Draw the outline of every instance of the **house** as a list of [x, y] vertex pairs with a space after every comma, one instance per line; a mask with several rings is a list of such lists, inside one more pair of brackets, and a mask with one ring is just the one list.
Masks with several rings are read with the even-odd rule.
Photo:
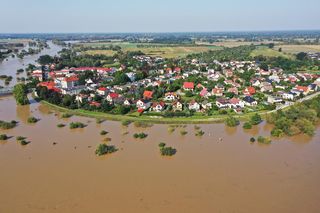
[[245, 104], [244, 102], [239, 99], [234, 97], [235, 98], [230, 99], [229, 102], [229, 107], [232, 108], [243, 108]]
[[79, 78], [75, 75], [74, 76], [66, 77], [62, 79], [61, 83], [61, 87], [64, 88], [70, 88], [74, 87], [78, 85]]
[[125, 106], [131, 106], [133, 104], [132, 100], [128, 99], [125, 99], [123, 103]]
[[214, 95], [218, 97], [221, 97], [223, 94], [224, 89], [220, 88], [213, 88], [212, 91], [212, 95]]
[[152, 110], [156, 112], [160, 112], [164, 110], [165, 104], [165, 103], [161, 101], [162, 102], [154, 102], [152, 105]]
[[294, 100], [295, 97], [297, 97], [297, 94], [292, 92], [287, 92], [289, 93], [284, 93], [282, 94], [282, 98], [286, 100]]
[[250, 96], [245, 96], [243, 100], [245, 105], [250, 106], [256, 106], [257, 104], [257, 102], [254, 98]]
[[211, 92], [210, 94], [206, 88], [203, 88], [200, 93], [200, 96], [204, 98], [209, 98], [207, 97], [211, 96]]
[[267, 85], [262, 85], [260, 89], [261, 92], [273, 92], [273, 87], [270, 83], [269, 85], [265, 84]]
[[90, 106], [99, 107], [101, 106], [101, 103], [94, 101], [93, 101], [89, 103]]
[[153, 95], [153, 91], [151, 91], [145, 90], [143, 94], [143, 98], [146, 99], [152, 99]]
[[165, 94], [164, 100], [167, 101], [173, 101], [177, 99], [178, 97], [179, 96], [175, 93], [173, 92], [169, 92]]
[[112, 92], [114, 93], [109, 93], [106, 99], [107, 101], [112, 102], [114, 101], [114, 99], [118, 98], [120, 95], [117, 93]]
[[172, 103], [172, 110], [175, 111], [182, 111], [183, 109], [183, 104], [179, 101], [174, 101], [176, 102]]
[[208, 100], [206, 100], [202, 102], [201, 105], [202, 109], [204, 110], [208, 110], [212, 108], [212, 103], [207, 101]]
[[246, 96], [251, 96], [255, 94], [256, 92], [255, 88], [253, 87], [248, 87], [243, 90], [243, 94]]
[[200, 104], [194, 100], [192, 100], [189, 104], [188, 108], [190, 109], [188, 110], [192, 110], [198, 112], [200, 111]]
[[105, 87], [101, 87], [97, 89], [97, 93], [102, 96], [105, 96], [107, 91], [107, 88]]
[[306, 86], [300, 86], [298, 85], [293, 89], [300, 92], [301, 93], [303, 93], [303, 95], [307, 95], [310, 91], [310, 88]]
[[147, 109], [151, 106], [151, 102], [147, 100], [141, 100], [141, 99], [137, 101], [136, 104], [137, 108], [140, 109], [146, 110]]
[[268, 96], [267, 101], [268, 103], [272, 104], [276, 104], [283, 103], [284, 102], [282, 98], [280, 97]]
[[194, 83], [192, 82], [184, 82], [183, 87], [183, 89], [189, 91], [193, 91], [194, 89]]
[[239, 94], [238, 89], [239, 88], [233, 87], [231, 88], [229, 88], [228, 91], [230, 93], [234, 93], [232, 94], [238, 95]]
[[228, 100], [224, 98], [218, 98], [216, 101], [216, 106], [221, 109], [222, 108], [228, 108], [229, 106], [229, 100]]

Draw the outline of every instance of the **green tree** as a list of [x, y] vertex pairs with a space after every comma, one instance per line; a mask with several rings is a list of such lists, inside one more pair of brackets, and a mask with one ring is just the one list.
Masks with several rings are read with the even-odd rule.
[[24, 84], [19, 84], [15, 85], [13, 90], [13, 94], [16, 100], [17, 104], [21, 105], [25, 105], [29, 104], [29, 101], [27, 96], [28, 92], [27, 86]]
[[261, 116], [257, 113], [253, 115], [250, 120], [252, 125], [257, 125], [261, 123], [262, 121], [262, 120]]

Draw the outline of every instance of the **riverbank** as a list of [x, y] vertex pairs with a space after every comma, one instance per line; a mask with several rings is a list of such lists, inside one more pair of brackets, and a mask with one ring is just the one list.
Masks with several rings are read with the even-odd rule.
[[[46, 101], [41, 101], [42, 104], [46, 105], [51, 108], [63, 112], [67, 112], [75, 115], [94, 118], [102, 119], [106, 119], [116, 121], [131, 121], [133, 122], [138, 121], [150, 123], [161, 124], [203, 124], [218, 123], [222, 123], [230, 115], [225, 115], [203, 116], [181, 117], [166, 118], [159, 116], [148, 116], [144, 115], [140, 116], [126, 115], [118, 115], [100, 112], [96, 112], [85, 110], [79, 109], [73, 110], [58, 106], [50, 103]], [[253, 112], [239, 115], [233, 115], [233, 117], [237, 118], [242, 121], [246, 121], [257, 112]], [[261, 111], [257, 113], [264, 117], [265, 117], [268, 112], [266, 111]]]

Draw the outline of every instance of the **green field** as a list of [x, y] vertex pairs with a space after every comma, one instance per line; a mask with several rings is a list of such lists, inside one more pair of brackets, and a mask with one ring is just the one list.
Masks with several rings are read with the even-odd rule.
[[252, 51], [253, 52], [249, 55], [252, 57], [260, 56], [271, 57], [282, 57], [290, 59], [292, 59], [295, 57], [291, 54], [287, 54], [287, 53], [280, 52], [277, 50], [271, 49], [267, 47], [258, 47], [256, 50]]
[[[198, 53], [205, 52], [211, 50], [218, 50], [223, 48], [219, 47], [210, 45], [180, 45], [182, 46], [174, 45], [159, 44], [145, 43], [138, 43], [118, 42], [106, 42], [102, 43], [86, 43], [80, 44], [84, 46], [98, 47], [114, 45], [120, 46], [123, 51], [141, 51], [147, 55], [152, 56], [158, 56], [166, 58], [184, 57], [190, 54], [194, 53]], [[98, 54], [112, 55], [116, 52], [109, 50], [90, 50], [84, 52], [87, 54], [95, 55]]]

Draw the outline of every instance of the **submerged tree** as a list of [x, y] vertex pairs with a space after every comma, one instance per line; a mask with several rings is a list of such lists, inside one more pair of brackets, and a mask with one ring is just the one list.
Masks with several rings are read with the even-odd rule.
[[28, 92], [28, 89], [26, 85], [24, 84], [18, 84], [16, 85], [15, 85], [13, 90], [13, 94], [16, 100], [17, 104], [21, 105], [25, 105], [29, 104], [29, 101], [27, 96]]

